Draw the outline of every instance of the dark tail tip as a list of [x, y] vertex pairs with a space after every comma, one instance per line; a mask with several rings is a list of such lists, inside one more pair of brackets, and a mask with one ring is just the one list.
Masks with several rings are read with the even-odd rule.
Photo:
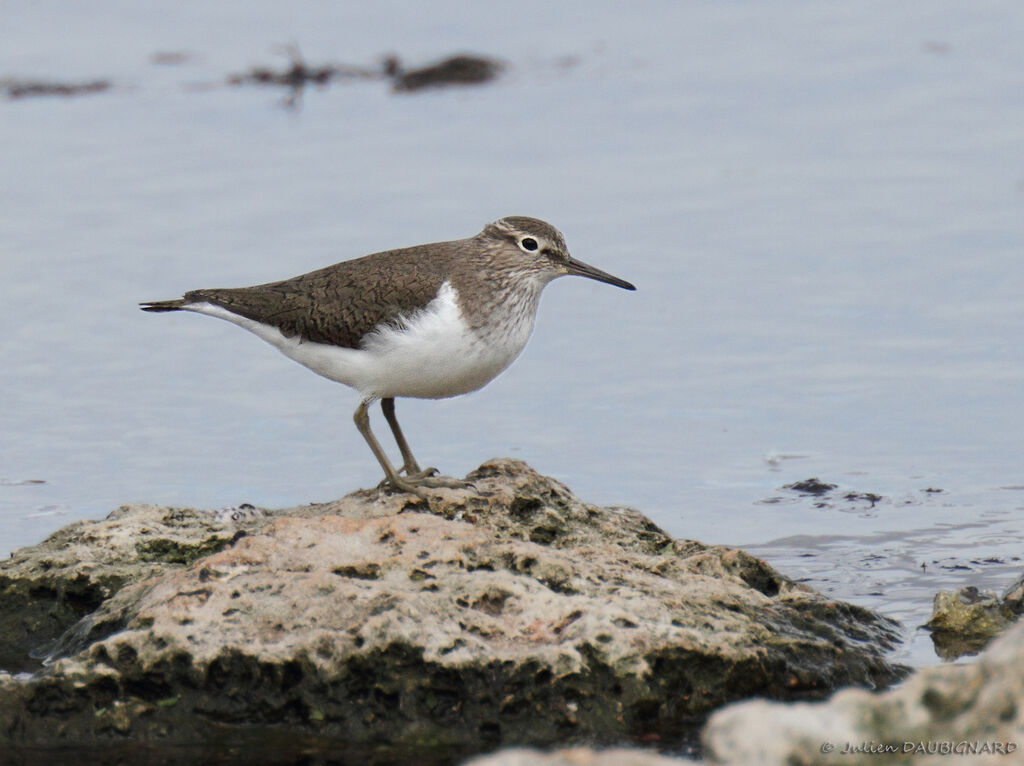
[[141, 310], [151, 312], [167, 312], [180, 310], [184, 303], [182, 299], [146, 302], [139, 304]]

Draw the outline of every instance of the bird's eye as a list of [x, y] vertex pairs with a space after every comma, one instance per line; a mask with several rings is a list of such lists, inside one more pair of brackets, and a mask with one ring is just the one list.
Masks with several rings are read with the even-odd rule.
[[537, 240], [531, 237], [525, 237], [520, 241], [520, 245], [524, 250], [531, 251], [536, 251], [539, 246]]

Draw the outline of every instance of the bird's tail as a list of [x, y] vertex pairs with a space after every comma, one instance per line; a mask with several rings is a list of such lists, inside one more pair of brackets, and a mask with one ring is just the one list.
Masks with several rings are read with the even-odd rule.
[[146, 302], [138, 304], [142, 310], [152, 312], [165, 312], [181, 310], [185, 303], [184, 299], [175, 299], [171, 300]]

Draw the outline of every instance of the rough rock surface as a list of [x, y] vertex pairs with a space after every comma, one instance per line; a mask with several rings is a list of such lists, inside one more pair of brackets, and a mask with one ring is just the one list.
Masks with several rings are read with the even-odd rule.
[[940, 591], [934, 597], [932, 617], [926, 625], [932, 632], [932, 638], [938, 655], [944, 659], [954, 659], [965, 654], [975, 654], [983, 648], [995, 637], [1003, 632], [1024, 613], [1024, 577], [1021, 577], [1000, 596], [991, 591], [981, 591], [972, 585], [953, 591]]
[[529, 748], [518, 748], [505, 750], [491, 755], [483, 756], [467, 761], [463, 766], [688, 766], [694, 766], [694, 761], [664, 756], [650, 750], [622, 748], [612, 748], [601, 750], [585, 747], [577, 747], [547, 752]]
[[680, 741], [712, 708], [753, 694], [788, 699], [822, 695], [840, 685], [886, 685], [903, 671], [886, 663], [884, 653], [898, 639], [892, 623], [864, 609], [832, 600], [788, 580], [743, 551], [671, 538], [635, 510], [590, 506], [519, 461], [497, 459], [469, 474], [467, 488], [429, 490], [429, 502], [404, 494], [360, 490], [337, 502], [272, 512], [248, 508], [219, 513], [147, 506], [124, 506], [102, 521], [77, 523], [0, 564], [0, 610], [8, 669], [27, 669], [37, 640], [56, 656], [29, 677], [0, 673], [0, 748], [131, 743], [249, 745], [284, 731], [298, 742], [385, 743], [404, 752], [476, 752], [503, 744], [542, 745], [575, 741]]
[[250, 507], [216, 512], [137, 505], [118, 508], [101, 521], [80, 521], [58, 530], [39, 545], [14, 551], [8, 560], [0, 562], [0, 669], [15, 671], [39, 669], [38, 655], [45, 656], [68, 627], [95, 610], [123, 586], [187, 564], [230, 545], [242, 529], [255, 530], [266, 523], [262, 513]]
[[763, 701], [741, 703], [717, 712], [710, 719], [703, 735], [706, 756], [713, 763], [742, 765], [787, 766], [819, 765], [878, 766], [913, 764], [917, 766], [947, 766], [951, 763], [982, 766], [1024, 763], [1024, 624], [1019, 624], [999, 639], [973, 664], [943, 666], [919, 670], [897, 688], [879, 695], [855, 688], [838, 692], [826, 703], [784, 705]]

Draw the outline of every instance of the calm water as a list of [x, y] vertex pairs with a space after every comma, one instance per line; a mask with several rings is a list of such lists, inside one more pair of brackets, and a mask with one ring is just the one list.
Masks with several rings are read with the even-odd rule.
[[[114, 89], [99, 95], [0, 102], [0, 360], [0, 553], [35, 542], [71, 520], [99, 517], [127, 500], [214, 507], [244, 501], [274, 507], [326, 499], [378, 482], [380, 470], [350, 421], [357, 395], [307, 372], [235, 327], [205, 317], [143, 314], [137, 301], [177, 297], [187, 288], [249, 284], [281, 278], [371, 251], [474, 234], [485, 221], [509, 214], [538, 215], [562, 229], [575, 255], [638, 284], [637, 294], [569, 278], [548, 287], [532, 343], [509, 371], [479, 393], [443, 402], [399, 401], [398, 410], [418, 457], [460, 475], [493, 455], [518, 456], [595, 503], [636, 505], [677, 536], [746, 547], [826, 592], [877, 608], [903, 621], [909, 641], [901, 659], [934, 661], [929, 639], [920, 630], [935, 590], [969, 584], [1002, 589], [1021, 568], [1024, 509], [1024, 300], [1024, 7], [1015, 2], [645, 3], [641, 14], [612, 3], [430, 4], [292, 4], [48, 3], [5, 4], [0, 77], [113, 80]], [[255, 65], [286, 65], [278, 48], [296, 42], [309, 63], [375, 64], [390, 51], [417, 65], [463, 50], [501, 57], [511, 69], [493, 86], [398, 97], [377, 80], [307, 90], [300, 111], [281, 108], [281, 90], [222, 86], [226, 77]], [[813, 475], [840, 486], [824, 508], [779, 487]], [[186, 53], [179, 66], [152, 63], [157, 52]], [[842, 500], [848, 492], [876, 493], [880, 502]]]

